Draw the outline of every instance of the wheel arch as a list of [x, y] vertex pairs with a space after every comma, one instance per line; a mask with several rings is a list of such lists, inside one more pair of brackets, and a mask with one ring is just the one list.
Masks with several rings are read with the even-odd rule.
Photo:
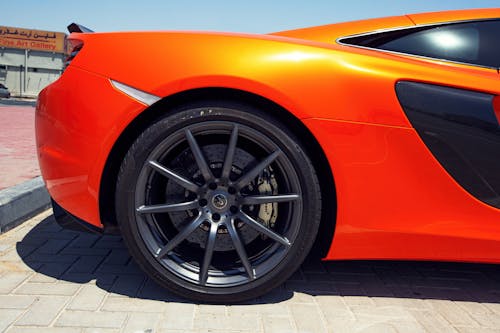
[[119, 136], [109, 154], [101, 177], [99, 193], [99, 212], [102, 223], [106, 229], [113, 230], [117, 227], [115, 204], [115, 186], [121, 163], [131, 145], [140, 134], [151, 124], [171, 109], [180, 106], [198, 102], [218, 100], [243, 104], [266, 110], [289, 127], [308, 149], [308, 153], [321, 180], [320, 184], [321, 188], [322, 200], [328, 204], [322, 204], [322, 215], [319, 232], [311, 253], [322, 258], [328, 253], [334, 234], [336, 218], [336, 192], [333, 174], [325, 154], [316, 138], [302, 122], [286, 109], [274, 102], [261, 96], [241, 90], [228, 88], [199, 88], [181, 92], [165, 97], [142, 112], [131, 122]]

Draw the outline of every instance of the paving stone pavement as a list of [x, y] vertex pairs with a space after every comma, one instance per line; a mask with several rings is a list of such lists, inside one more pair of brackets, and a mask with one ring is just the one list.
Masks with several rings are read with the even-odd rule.
[[46, 211], [20, 226], [0, 236], [0, 332], [163, 332], [167, 333], [184, 332], [419, 332], [500, 332], [500, 265], [418, 262], [372, 261], [342, 262], [322, 262], [309, 259], [294, 276], [281, 287], [267, 295], [240, 305], [217, 305], [195, 304], [164, 291], [145, 276], [131, 259], [119, 236], [100, 236], [64, 230], [56, 225], [50, 211]]
[[0, 103], [0, 189], [7, 188], [40, 175], [35, 144], [35, 125], [34, 121], [35, 113], [35, 108], [30, 105], [6, 105], [3, 99]]

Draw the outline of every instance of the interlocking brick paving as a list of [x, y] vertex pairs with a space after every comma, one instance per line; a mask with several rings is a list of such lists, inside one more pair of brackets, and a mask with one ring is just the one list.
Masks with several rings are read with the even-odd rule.
[[24, 106], [20, 106], [0, 104], [0, 189], [6, 188], [20, 183], [40, 175], [36, 151], [34, 125], [34, 107], [28, 105]]
[[47, 211], [16, 228], [0, 236], [0, 332], [202, 332], [404, 332], [498, 332], [500, 328], [500, 265], [421, 262], [372, 261], [330, 262], [308, 259], [297, 273], [281, 287], [267, 295], [243, 304], [231, 305], [196, 304], [164, 291], [142, 273], [130, 257], [119, 236], [102, 236], [63, 230], [54, 221], [51, 211]]

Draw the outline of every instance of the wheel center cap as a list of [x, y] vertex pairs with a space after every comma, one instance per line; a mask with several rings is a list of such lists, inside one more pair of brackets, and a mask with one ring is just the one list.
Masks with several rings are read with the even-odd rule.
[[228, 201], [227, 197], [223, 194], [219, 194], [221, 193], [214, 195], [212, 198], [212, 203], [215, 208], [219, 209], [223, 209], [228, 205]]

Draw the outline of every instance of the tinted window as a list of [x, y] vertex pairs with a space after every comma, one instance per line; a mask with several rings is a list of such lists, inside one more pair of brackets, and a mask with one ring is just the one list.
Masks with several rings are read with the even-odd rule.
[[491, 20], [490, 21], [459, 23], [428, 27], [422, 27], [381, 33], [364, 36], [349, 38], [342, 41], [346, 43], [376, 48], [434, 58], [498, 68], [500, 64], [500, 20]]

